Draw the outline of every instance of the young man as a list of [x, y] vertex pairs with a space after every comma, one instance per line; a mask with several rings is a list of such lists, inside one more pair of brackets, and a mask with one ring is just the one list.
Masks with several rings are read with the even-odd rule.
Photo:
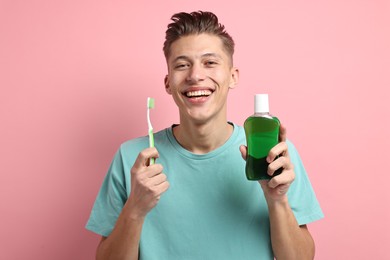
[[[285, 128], [281, 126], [280, 143], [271, 150], [268, 157], [270, 174], [283, 167], [283, 172], [269, 181], [254, 182], [246, 180], [245, 169], [246, 148], [243, 128], [227, 121], [227, 97], [229, 90], [238, 84], [239, 70], [233, 66], [234, 43], [214, 14], [207, 12], [178, 13], [172, 17], [173, 23], [168, 25], [164, 50], [168, 68], [165, 84], [166, 92], [172, 96], [179, 109], [181, 123], [155, 133], [155, 148], [148, 148], [148, 137], [137, 138], [122, 144], [114, 158], [95, 203], [87, 228], [103, 236], [97, 250], [97, 259], [265, 259], [314, 259], [314, 243], [305, 224], [322, 218], [322, 213], [295, 147], [286, 138]], [[150, 158], [157, 158], [156, 164], [149, 165]]]

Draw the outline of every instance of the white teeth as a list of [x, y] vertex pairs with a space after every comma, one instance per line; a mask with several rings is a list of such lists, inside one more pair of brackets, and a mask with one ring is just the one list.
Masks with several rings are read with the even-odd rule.
[[207, 96], [211, 95], [212, 92], [209, 90], [200, 90], [196, 91], [186, 92], [186, 96], [188, 97], [203, 96]]

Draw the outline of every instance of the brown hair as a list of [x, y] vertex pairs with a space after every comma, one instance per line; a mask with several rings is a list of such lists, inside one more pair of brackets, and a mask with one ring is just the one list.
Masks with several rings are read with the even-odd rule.
[[164, 44], [163, 49], [166, 60], [170, 54], [170, 48], [172, 43], [177, 40], [183, 36], [191, 35], [196, 34], [206, 33], [217, 36], [221, 39], [226, 50], [232, 59], [234, 51], [234, 42], [232, 38], [226, 31], [224, 25], [220, 24], [216, 15], [210, 12], [197, 11], [197, 12], [188, 13], [182, 12], [174, 14], [171, 18], [173, 22], [168, 25], [168, 29], [166, 31], [166, 35]]

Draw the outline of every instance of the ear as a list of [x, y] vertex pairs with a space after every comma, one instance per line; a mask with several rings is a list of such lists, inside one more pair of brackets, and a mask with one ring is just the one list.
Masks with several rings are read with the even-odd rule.
[[164, 83], [166, 92], [170, 95], [172, 94], [169, 83], [168, 75], [166, 75], [164, 79]]
[[231, 77], [229, 87], [230, 89], [234, 89], [237, 85], [239, 81], [239, 72], [238, 68], [233, 67], [231, 70]]

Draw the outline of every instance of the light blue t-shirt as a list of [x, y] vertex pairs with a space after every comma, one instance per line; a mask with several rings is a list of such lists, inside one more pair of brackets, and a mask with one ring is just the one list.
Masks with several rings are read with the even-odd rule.
[[[225, 144], [212, 152], [202, 155], [194, 154], [184, 149], [175, 139], [171, 128], [165, 129], [155, 134], [155, 145], [159, 152], [157, 163], [162, 164], [170, 185], [169, 189], [163, 194], [157, 206], [150, 211], [144, 222], [140, 242], [140, 260], [167, 259], [171, 260], [212, 259], [234, 260], [239, 259], [274, 259], [271, 245], [268, 209], [261, 187], [257, 181], [247, 181], [245, 174], [245, 162], [240, 155], [239, 146], [246, 143], [244, 129], [235, 124], [233, 133]], [[96, 200], [86, 227], [90, 230], [104, 236], [109, 236], [122, 209], [130, 193], [130, 170], [140, 151], [148, 147], [148, 137], [142, 137], [123, 143], [115, 156]], [[289, 203], [299, 224], [306, 224], [324, 217], [295, 147], [288, 141], [289, 153], [294, 166], [296, 177], [288, 192]]]

